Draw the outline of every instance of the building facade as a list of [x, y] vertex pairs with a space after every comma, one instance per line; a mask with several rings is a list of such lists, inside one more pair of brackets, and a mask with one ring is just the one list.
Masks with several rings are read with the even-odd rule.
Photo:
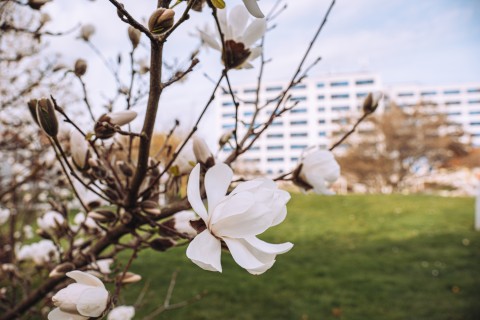
[[[349, 74], [328, 75], [314, 79], [305, 79], [302, 83], [291, 89], [288, 104], [295, 107], [274, 121], [271, 125], [253, 145], [250, 151], [240, 157], [240, 163], [247, 170], [257, 170], [264, 174], [279, 174], [291, 171], [297, 164], [304, 149], [310, 146], [318, 146], [323, 149], [327, 149], [340, 139], [349, 119], [361, 116], [363, 101], [369, 92], [383, 92], [385, 98], [380, 103], [378, 112], [383, 112], [385, 102], [394, 101], [402, 108], [408, 108], [422, 101], [437, 105], [437, 110], [448, 115], [449, 119], [462, 125], [463, 130], [471, 135], [473, 145], [480, 146], [480, 83], [442, 86], [395, 85], [387, 86], [383, 84], [379, 75], [371, 73], [353, 73]], [[239, 99], [238, 115], [240, 120], [238, 125], [239, 139], [245, 135], [247, 127], [256, 111], [255, 104], [257, 94], [255, 85], [246, 85], [233, 88]], [[285, 82], [270, 82], [263, 85], [260, 89], [258, 106], [261, 106], [254, 126], [259, 129], [269, 118], [275, 107], [275, 101], [284, 88]], [[219, 136], [235, 128], [235, 107], [230, 95], [224, 92], [218, 99], [216, 122]], [[225, 145], [220, 154], [220, 158], [226, 157], [232, 150], [232, 145]], [[348, 147], [348, 142], [338, 147], [336, 152], [341, 152]]]

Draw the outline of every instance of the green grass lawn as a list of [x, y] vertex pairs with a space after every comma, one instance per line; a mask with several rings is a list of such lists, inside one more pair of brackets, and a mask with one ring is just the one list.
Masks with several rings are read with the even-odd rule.
[[227, 252], [222, 256], [223, 274], [208, 272], [197, 267], [185, 257], [185, 247], [172, 250], [166, 253], [144, 252], [134, 264], [131, 270], [144, 276], [144, 280], [124, 289], [127, 304], [134, 302], [146, 282], [150, 281], [149, 290], [136, 312], [139, 320], [163, 303], [171, 274], [178, 268], [179, 272], [171, 303], [180, 302], [204, 291], [209, 293], [201, 300], [186, 307], [161, 314], [156, 319], [365, 319], [480, 319], [480, 232], [473, 232], [473, 215], [474, 201], [470, 198], [446, 198], [423, 196], [342, 196], [327, 197], [312, 195], [294, 195], [288, 206], [289, 213], [284, 223], [260, 237], [271, 242], [292, 241], [295, 245], [291, 251], [278, 257], [274, 267], [261, 276], [252, 276], [235, 264]]

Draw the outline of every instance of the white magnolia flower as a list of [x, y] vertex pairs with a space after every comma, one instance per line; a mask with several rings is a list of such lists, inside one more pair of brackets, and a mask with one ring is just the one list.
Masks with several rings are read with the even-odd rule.
[[96, 261], [89, 264], [88, 268], [91, 269], [87, 272], [101, 278], [102, 275], [110, 274], [111, 273], [111, 269], [110, 267], [114, 260], [112, 259], [101, 259]]
[[0, 208], [0, 225], [2, 225], [9, 219], [10, 215], [10, 210], [7, 208]]
[[59, 225], [61, 225], [64, 223], [65, 219], [61, 213], [54, 211], [47, 211], [42, 217], [38, 218], [37, 219], [37, 223], [40, 229], [49, 232], [49, 231], [53, 231], [57, 229]]
[[70, 146], [71, 154], [73, 161], [80, 169], [84, 169], [87, 165], [88, 149], [88, 143], [85, 138], [81, 133], [76, 130], [72, 130], [70, 134]]
[[301, 168], [297, 178], [297, 184], [306, 190], [313, 189], [314, 192], [318, 194], [323, 194], [330, 195], [335, 193], [328, 189], [328, 185], [336, 181], [340, 176], [340, 167], [334, 157], [332, 152], [324, 150], [315, 150], [303, 156], [300, 164]]
[[197, 220], [198, 216], [191, 210], [186, 210], [176, 213], [173, 217], [173, 228], [177, 231], [181, 233], [186, 234], [190, 236], [194, 236], [197, 235], [197, 231], [191, 226], [190, 221], [193, 220]]
[[54, 243], [50, 240], [45, 239], [38, 242], [23, 246], [18, 250], [17, 257], [18, 261], [32, 260], [35, 264], [40, 266], [45, 264], [49, 262], [58, 260], [59, 255], [58, 250]]
[[252, 15], [257, 18], [264, 18], [264, 15], [260, 9], [257, 3], [258, 0], [243, 0], [245, 6], [251, 15]]
[[271, 268], [275, 261], [276, 255], [289, 251], [294, 246], [290, 242], [279, 244], [271, 244], [258, 239], [256, 235], [261, 234], [269, 228], [282, 222], [286, 216], [286, 204], [290, 198], [289, 193], [278, 189], [272, 180], [263, 178], [241, 183], [228, 195], [226, 194], [234, 172], [225, 164], [220, 163], [208, 170], [205, 176], [205, 187], [208, 203], [208, 212], [202, 201], [200, 187], [200, 164], [191, 171], [187, 188], [188, 199], [194, 210], [205, 222], [207, 229], [197, 235], [189, 245], [186, 254], [193, 262], [205, 270], [221, 272], [221, 241], [225, 242], [231, 253], [234, 260], [251, 274], [260, 274]]
[[[256, 19], [247, 26], [249, 15], [244, 6], [239, 5], [233, 8], [230, 13], [227, 21], [226, 9], [218, 10], [218, 18], [225, 41], [225, 49], [226, 53], [222, 60], [227, 69], [253, 68], [249, 61], [256, 59], [261, 55], [262, 47], [253, 47], [256, 42], [266, 33], [266, 19]], [[222, 52], [221, 40], [219, 34], [214, 37], [205, 32], [199, 32], [202, 39], [207, 45], [216, 50]]]
[[135, 111], [127, 110], [125, 111], [121, 111], [109, 113], [106, 114], [107, 119], [108, 117], [108, 122], [113, 125], [115, 125], [122, 126], [127, 124], [134, 120], [137, 116], [137, 114]]
[[204, 139], [199, 137], [195, 135], [194, 137], [193, 135], [193, 150], [196, 160], [201, 163], [206, 165], [210, 164], [214, 161], [214, 157]]
[[107, 320], [132, 320], [135, 314], [135, 308], [132, 306], [119, 306], [113, 309], [112, 309], [108, 315]]
[[101, 231], [102, 230], [97, 224], [94, 219], [85, 215], [85, 213], [81, 212], [80, 212], [75, 215], [74, 219], [74, 223], [76, 224], [75, 229], [80, 227], [82, 224], [88, 229], [93, 231], [97, 230]]
[[106, 308], [108, 300], [108, 292], [105, 288], [104, 284], [99, 279], [92, 275], [81, 271], [76, 270], [66, 273], [67, 276], [75, 280], [78, 283], [73, 283], [56, 293], [52, 298], [53, 303], [57, 307], [48, 314], [48, 320], [83, 319], [87, 319], [91, 317], [100, 317]]

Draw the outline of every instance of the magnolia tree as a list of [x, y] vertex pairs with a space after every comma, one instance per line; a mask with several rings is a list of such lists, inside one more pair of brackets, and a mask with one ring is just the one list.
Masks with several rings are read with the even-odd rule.
[[[162, 252], [187, 243], [186, 256], [202, 270], [222, 272], [221, 257], [222, 251], [229, 253], [238, 265], [253, 275], [263, 274], [274, 265], [277, 255], [288, 252], [294, 244], [288, 242], [277, 244], [268, 243], [256, 237], [286, 219], [289, 193], [278, 188], [277, 182], [292, 183], [304, 190], [322, 194], [331, 194], [328, 186], [340, 176], [340, 169], [331, 151], [353, 132], [355, 127], [328, 150], [320, 150], [313, 145], [304, 151], [301, 161], [292, 171], [272, 179], [261, 177], [249, 181], [232, 170], [238, 157], [247, 152], [275, 120], [296, 107], [297, 103], [290, 100], [290, 90], [301, 82], [320, 58], [313, 59], [313, 63], [307, 65], [308, 58], [333, 6], [332, 2], [290, 80], [276, 98], [262, 102], [258, 88], [254, 111], [249, 122], [239, 119], [239, 98], [232, 88], [230, 74], [245, 68], [258, 68], [258, 85], [260, 89], [266, 61], [263, 51], [265, 36], [273, 21], [286, 7], [279, 1], [266, 15], [267, 8], [260, 8], [256, 0], [244, 0], [244, 5], [233, 7], [221, 0], [159, 1], [151, 11], [147, 23], [143, 23], [131, 14], [126, 6], [115, 0], [109, 0], [119, 19], [128, 26], [130, 64], [127, 82], [121, 77], [120, 66], [110, 63], [90, 40], [96, 29], [88, 25], [80, 27], [78, 40], [86, 43], [105, 63], [114, 76], [118, 89], [99, 117], [94, 115], [98, 109], [89, 94], [83, 77], [88, 67], [87, 61], [79, 58], [72, 67], [63, 68], [63, 79], [70, 79], [78, 85], [78, 95], [83, 103], [85, 118], [73, 117], [61, 94], [52, 91], [47, 97], [38, 96], [29, 100], [27, 94], [19, 90], [11, 96], [22, 101], [23, 115], [28, 108], [33, 120], [31, 128], [42, 130], [34, 143], [42, 142], [42, 150], [50, 155], [52, 166], [61, 170], [62, 181], [70, 191], [65, 197], [48, 197], [36, 200], [40, 205], [30, 214], [31, 227], [26, 227], [15, 218], [25, 213], [13, 198], [27, 195], [29, 190], [5, 189], [7, 195], [0, 211], [2, 266], [0, 272], [0, 319], [13, 319], [38, 315], [54, 320], [99, 318], [118, 319], [131, 319], [135, 313], [133, 306], [119, 306], [119, 298], [124, 287], [141, 279], [142, 275], [135, 274], [132, 265], [141, 250], [151, 249]], [[175, 35], [180, 24], [198, 35], [198, 42], [218, 51], [219, 76], [209, 98], [203, 104], [201, 114], [183, 139], [179, 139], [177, 121], [165, 134], [154, 133], [160, 98], [164, 89], [179, 82], [193, 72], [199, 61], [194, 52], [187, 67], [165, 76], [164, 43]], [[229, 95], [235, 106], [235, 129], [223, 134], [219, 142], [219, 149], [228, 144], [232, 147], [231, 153], [223, 159], [216, 158], [203, 139], [196, 135], [197, 128], [220, 90]], [[198, 30], [192, 11], [210, 11], [214, 31]], [[2, 0], [0, 6], [13, 5], [39, 10], [50, 0], [7, 1]], [[359, 122], [375, 111], [379, 100], [370, 94], [364, 102], [363, 114]], [[150, 49], [149, 63], [138, 62], [135, 55], [146, 48]], [[135, 132], [130, 125], [137, 116], [137, 110], [143, 114], [141, 130]], [[154, 314], [186, 304], [170, 305], [168, 294], [163, 304]], [[60, 183], [52, 179], [48, 187], [53, 194]], [[258, 118], [267, 110], [269, 115], [264, 123], [258, 125]], [[121, 252], [127, 253], [130, 258], [118, 261]], [[246, 128], [245, 132], [238, 130], [240, 125]]]

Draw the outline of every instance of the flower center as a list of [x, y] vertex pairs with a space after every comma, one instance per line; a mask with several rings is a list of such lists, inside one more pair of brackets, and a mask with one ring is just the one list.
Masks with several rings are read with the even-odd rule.
[[242, 43], [238, 43], [232, 40], [227, 40], [225, 43], [225, 52], [222, 58], [224, 64], [227, 69], [231, 69], [236, 68], [240, 66], [247, 60], [251, 53], [251, 51]]

